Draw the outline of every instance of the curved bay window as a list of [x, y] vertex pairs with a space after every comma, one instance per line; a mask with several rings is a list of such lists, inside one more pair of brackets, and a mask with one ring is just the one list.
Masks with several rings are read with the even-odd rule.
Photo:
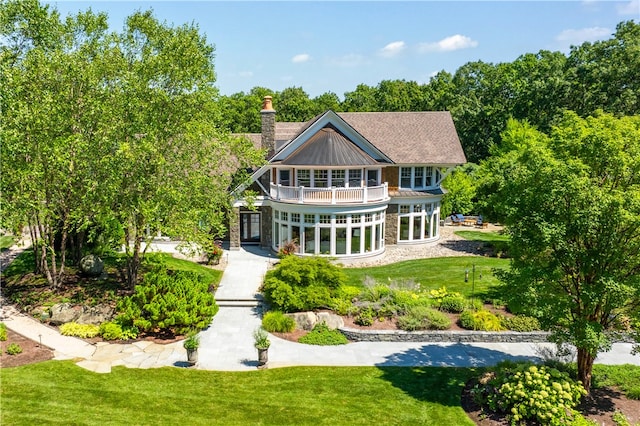
[[357, 256], [374, 254], [380, 252], [384, 249], [384, 233], [385, 207], [377, 211], [362, 213], [331, 214], [327, 213], [292, 213], [280, 210], [274, 210], [273, 219], [273, 249], [277, 250], [289, 241], [295, 241], [298, 247], [298, 254], [341, 256]]
[[399, 205], [398, 215], [399, 217], [398, 242], [413, 241], [424, 241], [433, 239], [439, 237], [439, 207], [438, 203], [415, 203], [413, 204], [405, 204]]

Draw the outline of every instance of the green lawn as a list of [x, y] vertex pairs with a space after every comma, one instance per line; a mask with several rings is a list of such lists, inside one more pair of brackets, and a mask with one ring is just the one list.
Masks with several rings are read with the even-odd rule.
[[475, 241], [494, 242], [509, 242], [509, 237], [505, 234], [492, 231], [490, 232], [479, 231], [469, 230], [461, 230], [453, 232], [457, 235], [466, 239]]
[[4, 250], [9, 248], [15, 243], [16, 239], [14, 236], [6, 235], [2, 235], [4, 236], [0, 236], [0, 251]]
[[166, 265], [167, 269], [177, 271], [187, 271], [194, 272], [202, 276], [207, 281], [217, 286], [221, 279], [223, 271], [209, 268], [194, 262], [186, 260], [174, 258], [169, 253], [149, 253], [145, 256], [150, 260], [154, 261], [162, 260]]
[[[362, 268], [345, 268], [344, 271], [348, 278], [348, 284], [358, 286], [362, 285], [363, 279], [367, 276], [374, 278], [377, 282], [384, 283], [395, 280], [400, 281], [412, 280], [421, 284], [421, 289], [437, 289], [444, 286], [449, 290], [459, 292], [468, 297], [471, 297], [473, 278], [473, 265], [475, 265], [475, 288], [476, 296], [486, 294], [488, 290], [499, 282], [492, 272], [494, 268], [505, 269], [509, 267], [509, 260], [491, 257], [463, 256], [461, 257], [451, 257], [411, 260], [383, 266]], [[469, 280], [465, 282], [465, 270], [469, 270]]]
[[98, 374], [86, 371], [68, 361], [49, 361], [34, 365], [0, 370], [1, 424], [89, 424], [114, 425], [129, 424], [150, 425], [187, 424], [259, 425], [374, 424], [473, 425], [460, 406], [460, 394], [464, 383], [477, 370], [465, 368], [399, 368], [351, 367], [335, 368], [299, 367], [247, 372], [218, 372], [168, 368], [146, 370], [117, 367], [109, 374]]

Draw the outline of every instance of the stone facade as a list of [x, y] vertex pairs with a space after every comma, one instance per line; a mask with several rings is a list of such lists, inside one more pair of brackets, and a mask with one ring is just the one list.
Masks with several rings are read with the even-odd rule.
[[398, 204], [390, 204], [387, 209], [385, 215], [385, 245], [394, 245], [397, 243], [398, 233]]
[[272, 208], [267, 206], [260, 207], [261, 215], [261, 238], [260, 247], [267, 249], [271, 249], [273, 236], [272, 238]]
[[509, 331], [501, 332], [471, 331], [422, 331], [410, 332], [399, 330], [359, 330], [347, 328], [339, 328], [340, 332], [342, 333], [351, 341], [386, 342], [447, 342], [470, 343], [483, 342], [506, 343], [541, 343], [548, 342], [549, 332], [540, 331], [534, 332], [513, 332]]
[[241, 245], [240, 238], [240, 208], [236, 206], [233, 210], [229, 226], [229, 244], [230, 250], [239, 250]]
[[261, 111], [261, 147], [267, 151], [267, 158], [271, 158], [275, 152], [275, 133], [276, 129], [275, 120], [276, 111], [272, 108], [272, 100], [271, 96], [265, 96], [263, 104], [263, 108]]

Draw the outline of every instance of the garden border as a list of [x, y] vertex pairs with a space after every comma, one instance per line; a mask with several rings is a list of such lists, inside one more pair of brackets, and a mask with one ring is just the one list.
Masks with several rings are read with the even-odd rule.
[[467, 342], [476, 343], [483, 342], [506, 343], [541, 343], [548, 342], [549, 332], [542, 331], [526, 332], [503, 331], [499, 332], [477, 331], [419, 331], [411, 332], [399, 330], [362, 330], [343, 327], [337, 329], [344, 334], [350, 341], [359, 342], [456, 342]]

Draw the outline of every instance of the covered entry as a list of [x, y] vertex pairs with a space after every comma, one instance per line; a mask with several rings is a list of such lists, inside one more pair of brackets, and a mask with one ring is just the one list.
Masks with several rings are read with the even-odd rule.
[[240, 212], [240, 243], [251, 243], [256, 244], [260, 243], [261, 238], [260, 231], [260, 212]]

